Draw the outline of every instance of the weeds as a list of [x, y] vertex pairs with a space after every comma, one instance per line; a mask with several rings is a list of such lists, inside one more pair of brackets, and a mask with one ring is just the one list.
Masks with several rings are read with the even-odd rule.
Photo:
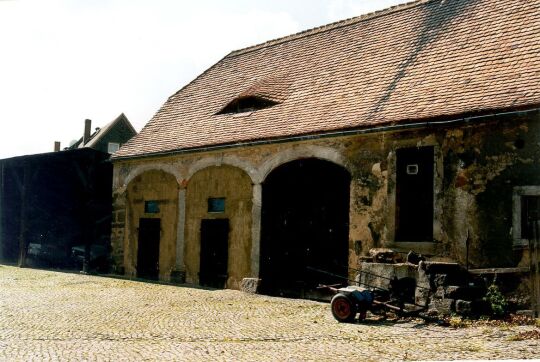
[[446, 321], [450, 327], [455, 328], [466, 328], [471, 326], [472, 324], [471, 320], [465, 319], [459, 316], [452, 316]]
[[495, 317], [504, 317], [507, 313], [508, 303], [506, 299], [502, 294], [496, 284], [493, 284], [488, 287], [487, 292], [484, 298], [484, 300], [490, 304], [492, 312]]

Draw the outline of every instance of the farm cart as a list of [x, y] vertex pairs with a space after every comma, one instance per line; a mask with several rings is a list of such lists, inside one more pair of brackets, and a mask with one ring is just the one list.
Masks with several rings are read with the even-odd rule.
[[[340, 322], [352, 322], [358, 314], [360, 322], [365, 319], [368, 311], [377, 315], [386, 315], [386, 313], [392, 311], [399, 317], [419, 317], [429, 321], [433, 319], [423, 314], [428, 309], [429, 299], [429, 288], [425, 288], [417, 285], [415, 280], [411, 278], [396, 278], [390, 279], [385, 277], [371, 274], [373, 276], [384, 279], [389, 279], [389, 289], [368, 285], [358, 286], [350, 285], [346, 287], [338, 288], [334, 286], [320, 285], [320, 289], [327, 289], [335, 294], [331, 300], [331, 309], [333, 317]], [[425, 303], [421, 305], [414, 303], [414, 294], [416, 288], [425, 289], [428, 291]], [[349, 280], [345, 276], [340, 279]], [[321, 270], [317, 270], [318, 272], [327, 273]]]
[[355, 286], [347, 286], [347, 287], [336, 289], [337, 292], [331, 300], [331, 309], [333, 317], [340, 322], [352, 322], [358, 313], [360, 322], [366, 319], [367, 311], [377, 315], [385, 315], [389, 311], [393, 311], [399, 317], [419, 317], [428, 320], [432, 319], [422, 314], [427, 311], [427, 306], [406, 303], [402, 300], [389, 298], [391, 293], [387, 291], [366, 288]]

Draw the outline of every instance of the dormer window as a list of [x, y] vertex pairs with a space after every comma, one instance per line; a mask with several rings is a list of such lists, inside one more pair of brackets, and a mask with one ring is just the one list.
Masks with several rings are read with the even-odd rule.
[[279, 103], [274, 101], [260, 97], [254, 96], [243, 97], [237, 98], [232, 101], [219, 112], [216, 114], [233, 114], [238, 113], [251, 112], [273, 106]]
[[113, 142], [109, 142], [108, 145], [108, 153], [112, 154], [112, 153], [116, 152], [120, 148], [120, 144], [118, 143]]

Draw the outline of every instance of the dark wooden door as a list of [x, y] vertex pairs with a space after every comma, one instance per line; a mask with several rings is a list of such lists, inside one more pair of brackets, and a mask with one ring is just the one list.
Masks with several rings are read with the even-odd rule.
[[396, 191], [396, 241], [408, 241], [412, 242], [423, 241], [433, 241], [433, 217], [434, 213], [433, 209], [434, 197], [434, 147], [423, 147], [415, 148], [406, 148], [397, 150]]
[[137, 271], [137, 277], [148, 279], [158, 279], [159, 273], [159, 257], [160, 235], [161, 228], [160, 225], [161, 220], [157, 218], [141, 218], [139, 221], [138, 244]]
[[199, 280], [201, 285], [217, 288], [224, 288], [228, 275], [228, 243], [229, 223], [229, 219], [205, 219], [201, 221], [201, 238], [200, 265]]

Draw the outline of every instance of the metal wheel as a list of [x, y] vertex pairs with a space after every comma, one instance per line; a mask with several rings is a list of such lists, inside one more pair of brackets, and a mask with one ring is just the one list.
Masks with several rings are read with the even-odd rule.
[[331, 301], [331, 307], [332, 313], [335, 319], [340, 322], [352, 322], [355, 317], [357, 312], [355, 304], [350, 300], [350, 298], [343, 294], [339, 293], [334, 296]]

